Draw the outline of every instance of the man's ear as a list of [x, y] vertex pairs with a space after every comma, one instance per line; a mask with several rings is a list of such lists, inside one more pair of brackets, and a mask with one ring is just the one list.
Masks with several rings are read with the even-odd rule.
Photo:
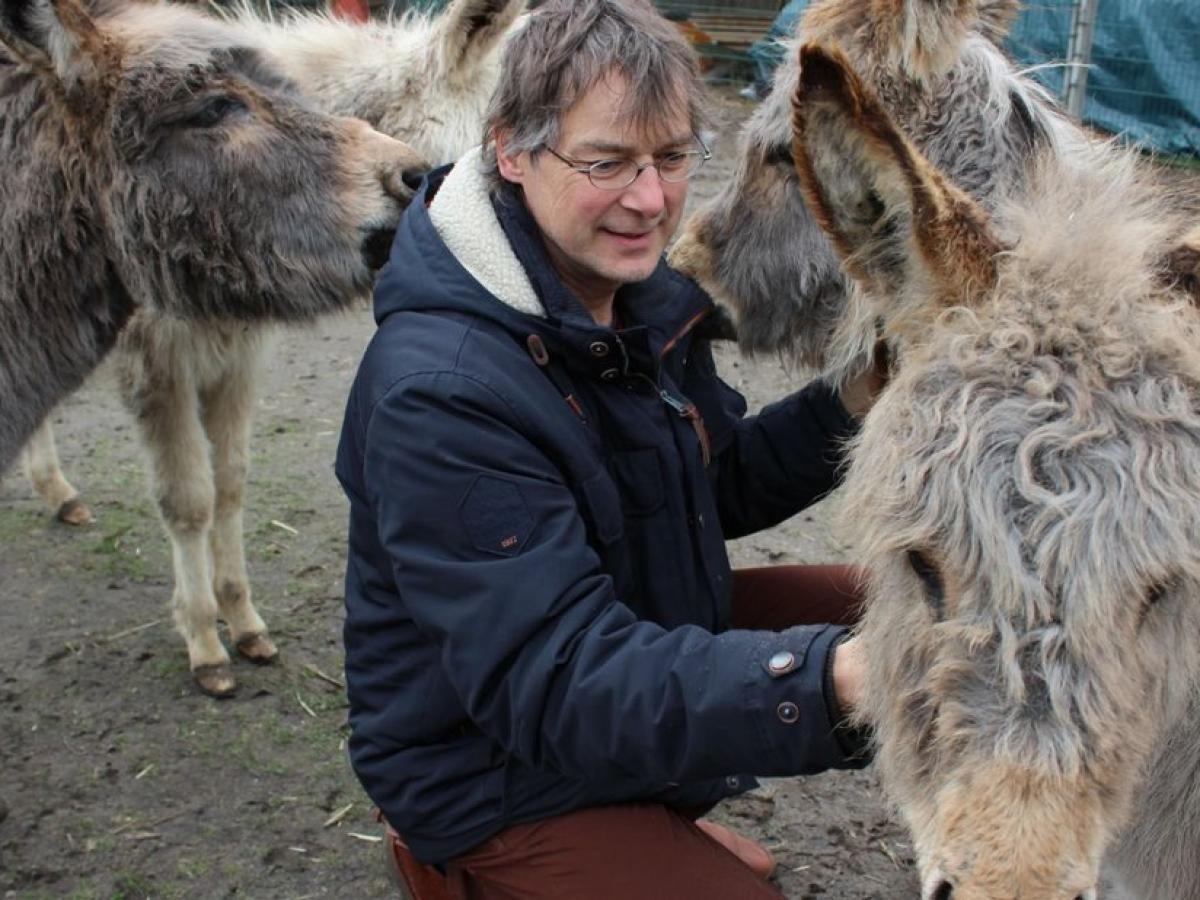
[[499, 173], [503, 179], [509, 182], [519, 184], [524, 182], [529, 162], [529, 153], [520, 153], [512, 156], [508, 155], [508, 144], [510, 135], [507, 130], [499, 129], [493, 135], [494, 145]]
[[995, 258], [1001, 247], [989, 231], [986, 213], [931, 165], [904, 136], [839, 51], [806, 44], [800, 51], [801, 76], [793, 102], [793, 155], [802, 190], [815, 217], [841, 255], [846, 271], [879, 300], [886, 328], [889, 319], [903, 319], [922, 310], [935, 314], [941, 306], [971, 303], [996, 282]]

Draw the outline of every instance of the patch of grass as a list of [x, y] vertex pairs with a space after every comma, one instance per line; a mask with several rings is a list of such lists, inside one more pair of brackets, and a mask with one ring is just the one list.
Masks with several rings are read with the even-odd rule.
[[108, 507], [99, 523], [99, 535], [89, 549], [99, 568], [106, 575], [113, 578], [123, 577], [139, 583], [147, 581], [148, 569], [141, 547], [145, 542], [146, 515], [143, 511], [119, 506]]
[[32, 510], [2, 506], [0, 510], [0, 543], [8, 544], [17, 540], [45, 530], [50, 517], [48, 513]]
[[200, 879], [210, 872], [212, 867], [210, 862], [205, 859], [182, 859], [176, 862], [176, 871], [181, 877], [193, 880]]
[[157, 893], [152, 883], [139, 874], [133, 873], [120, 873], [114, 880], [113, 890], [109, 900], [148, 900], [152, 897], [162, 896], [161, 892]]

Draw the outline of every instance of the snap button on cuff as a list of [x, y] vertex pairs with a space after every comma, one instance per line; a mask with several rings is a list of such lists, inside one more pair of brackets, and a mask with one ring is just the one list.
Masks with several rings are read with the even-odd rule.
[[601, 358], [607, 356], [610, 350], [608, 344], [602, 341], [596, 341], [589, 344], [589, 351], [594, 357]]
[[796, 666], [796, 657], [792, 652], [784, 650], [776, 653], [769, 658], [767, 665], [769, 674], [773, 677], [778, 677], [788, 673], [794, 670]]
[[794, 703], [790, 701], [784, 701], [778, 705], [776, 710], [778, 718], [785, 724], [794, 724], [800, 719], [800, 712], [798, 706]]
[[736, 789], [740, 787], [740, 778], [736, 775], [730, 775], [725, 779], [726, 783], [729, 788]]
[[611, 381], [617, 378], [620, 373], [618, 369], [614, 368], [610, 368], [603, 371], [600, 376], [604, 381]]

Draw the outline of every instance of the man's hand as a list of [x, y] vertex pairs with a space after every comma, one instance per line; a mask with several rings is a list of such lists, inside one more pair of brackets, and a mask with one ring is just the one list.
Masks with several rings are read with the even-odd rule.
[[866, 663], [860, 639], [856, 636], [842, 642], [835, 647], [832, 671], [833, 687], [840, 713], [845, 717], [850, 716], [857, 708], [861, 702], [865, 691]]
[[841, 402], [853, 418], [862, 419], [869, 411], [879, 394], [886, 385], [889, 377], [889, 355], [886, 345], [880, 341], [875, 348], [872, 364], [862, 373], [845, 384], [840, 393]]

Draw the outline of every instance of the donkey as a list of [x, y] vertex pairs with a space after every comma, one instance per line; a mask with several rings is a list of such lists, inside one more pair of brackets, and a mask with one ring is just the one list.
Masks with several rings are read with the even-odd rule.
[[[123, 402], [135, 417], [147, 451], [153, 493], [172, 546], [175, 577], [173, 600], [176, 624], [187, 645], [191, 670], [200, 690], [215, 697], [229, 696], [237, 689], [229, 657], [217, 631], [218, 613], [227, 623], [236, 652], [255, 663], [270, 662], [279, 653], [252, 601], [245, 561], [242, 525], [252, 407], [267, 335], [264, 330], [227, 322], [196, 323], [146, 310], [135, 315], [121, 333], [115, 358]], [[227, 24], [287, 79], [302, 86], [311, 103], [330, 114], [358, 116], [436, 161], [453, 161], [480, 137], [485, 107], [499, 75], [499, 47], [524, 10], [525, 0], [457, 0], [438, 18], [417, 15], [366, 24], [349, 23], [325, 14], [297, 14], [263, 19], [246, 7], [235, 10]], [[57, 466], [48, 423], [30, 444], [26, 466], [64, 521], [86, 522], [91, 516]], [[202, 13], [162, 4], [160, 14], [201, 22]]]
[[1181, 244], [1172, 199], [1155, 190], [1132, 152], [1096, 142], [1072, 165], [1044, 146], [1030, 166], [1026, 188], [993, 198], [988, 211], [922, 155], [840, 49], [807, 44], [802, 51], [794, 108], [794, 160], [803, 193], [857, 288], [872, 297], [897, 361], [893, 378], [852, 445], [842, 513], [856, 534], [871, 576], [861, 634], [869, 664], [861, 721], [874, 726], [880, 779], [912, 828], [926, 900], [1091, 900], [1178, 900], [1200, 897], [1200, 544], [1200, 325], [1187, 280], [1196, 274], [1195, 238]]
[[[457, 158], [478, 136], [486, 102], [498, 74], [497, 44], [513, 27], [526, 6], [524, 0], [457, 0], [439, 19], [413, 14], [401, 18], [358, 24], [320, 13], [273, 15], [258, 11], [248, 3], [233, 7], [224, 16], [244, 42], [270, 57], [273, 70], [303, 90], [307, 100], [328, 114], [361, 118], [385, 134], [402, 139], [432, 160], [448, 161]], [[50, 421], [44, 419], [25, 445], [22, 460], [26, 476], [45, 505], [66, 525], [85, 525], [93, 521], [92, 512], [61, 469]]]
[[178, 316], [256, 320], [302, 320], [340, 307], [369, 288], [380, 242], [394, 227], [423, 161], [414, 151], [356, 121], [317, 112], [298, 100], [284, 80], [225, 24], [198, 20], [186, 30], [151, 7], [119, 6], [92, 14], [75, 0], [3, 0], [0, 9], [0, 326], [0, 472], [5, 469], [54, 404], [77, 387], [107, 352], [140, 303]]
[[[1019, 74], [996, 45], [1018, 10], [1018, 0], [966, 0], [948, 4], [937, 0], [820, 0], [808, 8], [797, 26], [803, 39], [841, 46], [890, 112], [922, 151], [970, 195], [985, 202], [1002, 187], [1019, 182], [1035, 147], [1050, 146], [1066, 157], [1086, 141], [1080, 129], [1056, 111], [1052, 99], [1037, 83]], [[875, 342], [874, 312], [865, 298], [841, 274], [837, 256], [803, 202], [791, 155], [790, 101], [800, 72], [794, 52], [777, 71], [774, 89], [747, 122], [740, 137], [739, 164], [727, 187], [689, 219], [670, 256], [673, 265], [696, 280], [719, 302], [732, 310], [740, 346], [745, 353], [787, 351], [800, 363], [839, 379], [863, 367]]]

